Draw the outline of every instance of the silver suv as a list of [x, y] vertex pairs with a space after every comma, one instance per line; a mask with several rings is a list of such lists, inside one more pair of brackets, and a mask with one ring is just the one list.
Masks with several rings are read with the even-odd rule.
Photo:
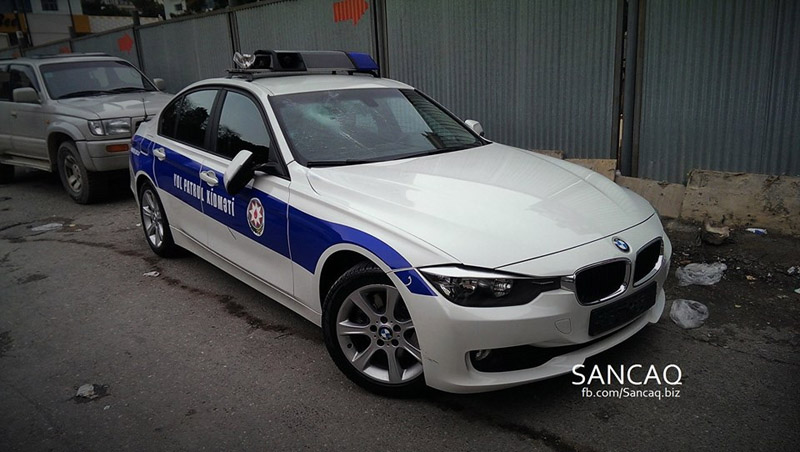
[[0, 184], [13, 180], [14, 166], [23, 166], [52, 172], [57, 171], [67, 192], [76, 202], [84, 204], [94, 201], [104, 192], [105, 178], [103, 172], [127, 169], [131, 136], [141, 122], [157, 113], [173, 96], [160, 92], [165, 82], [160, 79], [149, 80], [145, 75], [125, 60], [102, 54], [71, 54], [65, 55], [0, 60]]

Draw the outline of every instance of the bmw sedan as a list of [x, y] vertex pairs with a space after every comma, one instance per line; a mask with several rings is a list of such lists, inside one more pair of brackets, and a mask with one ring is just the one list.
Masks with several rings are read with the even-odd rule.
[[487, 140], [478, 121], [462, 121], [425, 94], [404, 83], [377, 77], [377, 67], [368, 55], [339, 52], [260, 52], [236, 57], [240, 66], [227, 77], [200, 81], [182, 90], [158, 115], [143, 123], [133, 138], [130, 165], [132, 189], [139, 204], [145, 238], [155, 254], [168, 257], [181, 247], [208, 261], [321, 327], [327, 349], [338, 368], [357, 385], [381, 394], [404, 395], [427, 386], [450, 392], [467, 393], [500, 389], [565, 374], [585, 359], [624, 341], [661, 316], [665, 302], [664, 286], [672, 247], [653, 208], [644, 199], [596, 173], [570, 163]]

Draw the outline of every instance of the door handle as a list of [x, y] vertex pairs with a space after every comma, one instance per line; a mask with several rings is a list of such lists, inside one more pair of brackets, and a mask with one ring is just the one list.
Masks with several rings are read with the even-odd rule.
[[211, 170], [200, 172], [200, 178], [207, 183], [210, 187], [215, 187], [219, 182], [215, 172]]
[[163, 147], [161, 147], [153, 149], [153, 155], [161, 161], [165, 160], [166, 156], [166, 153]]
[[17, 112], [13, 111], [11, 111], [10, 114], [13, 118], [17, 118]]

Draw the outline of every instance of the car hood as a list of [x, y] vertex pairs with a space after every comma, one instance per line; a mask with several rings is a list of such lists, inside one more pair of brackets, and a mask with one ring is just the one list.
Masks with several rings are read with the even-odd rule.
[[645, 200], [597, 173], [570, 163], [500, 144], [491, 144], [462, 151], [380, 163], [309, 169], [308, 180], [317, 193], [349, 208], [399, 228], [437, 248], [463, 264], [493, 268], [558, 252], [600, 239], [639, 224], [654, 214], [654, 210]]
[[159, 92], [138, 92], [136, 93], [129, 93], [95, 96], [79, 98], [64, 99], [56, 101], [60, 106], [71, 109], [73, 115], [81, 117], [106, 119], [124, 117], [137, 117], [154, 115], [160, 111], [173, 96]]

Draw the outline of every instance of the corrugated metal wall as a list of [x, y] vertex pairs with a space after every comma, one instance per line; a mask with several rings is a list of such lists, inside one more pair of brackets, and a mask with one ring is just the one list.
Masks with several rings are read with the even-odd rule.
[[680, 0], [647, 0], [645, 5], [644, 56], [642, 63], [642, 87], [639, 96], [641, 104], [638, 176], [684, 183], [687, 172], [694, 168], [796, 175], [800, 173], [800, 34], [800, 3], [793, 0], [774, 1]]
[[70, 45], [69, 40], [65, 40], [52, 43], [46, 45], [29, 48], [24, 51], [25, 56], [48, 55], [52, 55], [62, 53], [69, 53]]
[[139, 31], [142, 50], [144, 70], [149, 77], [163, 78], [167, 85], [167, 91], [173, 93], [198, 80], [226, 75], [225, 69], [230, 67], [233, 53], [227, 13], [223, 13], [149, 26], [143, 26]]
[[618, 2], [614, 0], [585, 1], [581, 0], [501, 0], [489, 2], [477, 0], [388, 0], [387, 4], [389, 72], [390, 77], [413, 85], [440, 101], [463, 119], [476, 119], [482, 123], [488, 138], [524, 148], [565, 150], [571, 157], [611, 158], [616, 155], [616, 145], [612, 146], [612, 125], [614, 120], [615, 50]]
[[17, 55], [19, 55], [20, 51], [18, 47], [14, 47], [10, 48], [0, 49], [0, 58], [13, 58]]
[[[74, 40], [72, 46], [74, 52], [103, 52], [116, 57], [122, 58], [130, 62], [135, 66], [140, 67], [138, 59], [133, 29], [130, 28], [122, 30], [100, 34], [95, 34]], [[120, 49], [126, 49], [130, 46], [129, 50], [125, 51]]]
[[[614, 158], [617, 147], [618, 82], [615, 78], [621, 0], [494, 0], [372, 0], [363, 15], [353, 14], [355, 8], [332, 0], [269, 1], [239, 9], [138, 27], [142, 65], [149, 77], [163, 77], [172, 93], [199, 79], [226, 75], [236, 43], [244, 53], [259, 49], [342, 49], [376, 53], [374, 9], [385, 6], [385, 40], [388, 76], [411, 84], [432, 95], [463, 118], [480, 119], [489, 138], [523, 148], [561, 149], [571, 157]], [[800, 4], [798, 0], [641, 0], [642, 17], [637, 116], [627, 127], [636, 127], [634, 149], [639, 177], [683, 182], [688, 171], [695, 168], [799, 175], [800, 169]], [[75, 52], [101, 51], [137, 62], [136, 39], [127, 53], [120, 50], [119, 39], [135, 33], [131, 29], [72, 40]], [[54, 54], [70, 46], [64, 41], [25, 50], [26, 55]], [[11, 56], [14, 50], [2, 50], [0, 56]]]
[[369, 8], [355, 24], [353, 20], [334, 22], [333, 6], [334, 2], [330, 0], [302, 0], [275, 3], [236, 11], [235, 15], [239, 33], [240, 51], [248, 53], [258, 49], [338, 50], [346, 50], [372, 53], [372, 30]]

